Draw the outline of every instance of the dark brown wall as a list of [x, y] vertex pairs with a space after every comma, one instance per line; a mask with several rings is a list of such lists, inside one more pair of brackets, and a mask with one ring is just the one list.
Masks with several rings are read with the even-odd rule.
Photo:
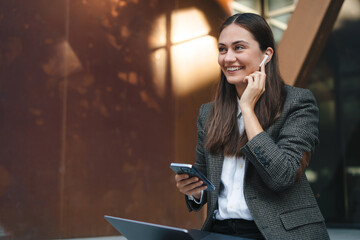
[[[201, 226], [203, 214], [188, 214], [182, 197], [174, 185], [173, 175], [168, 166], [170, 162], [184, 158], [183, 162], [194, 162], [196, 138], [196, 117], [200, 104], [210, 99], [209, 86], [179, 97], [172, 93], [171, 84], [170, 61], [166, 65], [166, 81], [165, 94], [159, 97], [152, 79], [153, 71], [150, 60], [150, 51], [147, 40], [153, 21], [161, 14], [169, 15], [172, 10], [195, 6], [207, 14], [209, 22], [214, 29], [211, 34], [215, 35], [218, 24], [224, 18], [224, 13], [214, 1], [203, 0], [199, 1], [161, 0], [138, 1], [84, 0], [71, 1], [63, 0], [56, 1], [38, 0], [26, 1], [0, 1], [0, 224], [8, 236], [24, 239], [43, 239], [47, 238], [110, 235], [117, 234], [103, 218], [105, 214], [180, 227], [197, 228]], [[182, 153], [176, 156], [175, 148]], [[182, 132], [175, 137], [175, 131]]]

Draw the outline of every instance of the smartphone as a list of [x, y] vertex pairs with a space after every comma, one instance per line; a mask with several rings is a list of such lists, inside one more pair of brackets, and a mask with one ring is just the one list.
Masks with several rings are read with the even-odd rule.
[[197, 177], [204, 182], [203, 186], [206, 185], [207, 187], [206, 191], [211, 191], [215, 190], [215, 186], [198, 170], [193, 166], [191, 164], [177, 163], [172, 163], [171, 162], [170, 167], [175, 173], [180, 174], [188, 174], [190, 178], [191, 177]]

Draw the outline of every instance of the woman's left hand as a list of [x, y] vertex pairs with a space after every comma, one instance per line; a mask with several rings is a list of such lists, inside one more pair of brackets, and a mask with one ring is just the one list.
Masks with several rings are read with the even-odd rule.
[[242, 95], [240, 99], [240, 103], [239, 104], [242, 111], [243, 112], [247, 110], [254, 110], [255, 106], [257, 102], [261, 96], [265, 91], [266, 76], [265, 71], [265, 64], [262, 64], [260, 68], [262, 69], [260, 71], [256, 71], [253, 73], [245, 77], [247, 81], [247, 86]]

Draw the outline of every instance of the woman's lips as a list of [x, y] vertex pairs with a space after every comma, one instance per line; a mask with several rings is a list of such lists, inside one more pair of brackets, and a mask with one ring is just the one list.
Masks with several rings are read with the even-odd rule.
[[245, 67], [243, 66], [235, 66], [237, 67], [233, 66], [235, 67], [228, 67], [226, 68], [227, 72], [231, 73], [234, 72], [241, 70]]

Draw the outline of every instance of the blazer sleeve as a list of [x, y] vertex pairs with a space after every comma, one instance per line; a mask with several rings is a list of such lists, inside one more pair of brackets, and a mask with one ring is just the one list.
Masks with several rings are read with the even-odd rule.
[[283, 120], [277, 120], [271, 128], [276, 132], [275, 136], [270, 136], [268, 132], [261, 132], [247, 143], [242, 149], [246, 159], [252, 163], [265, 184], [274, 191], [281, 191], [292, 186], [296, 181], [296, 175], [300, 165], [300, 160], [304, 152], [313, 151], [318, 142], [318, 108], [314, 97], [310, 90], [299, 90], [288, 99], [284, 106], [283, 113], [286, 116], [280, 116]]
[[[205, 134], [204, 129], [204, 127], [206, 120], [207, 111], [205, 110], [206, 106], [207, 105], [202, 105], [198, 116], [197, 125], [197, 136], [196, 157], [196, 161], [194, 165], [200, 172], [206, 176], [207, 176], [206, 164], [204, 148], [203, 146]], [[193, 201], [188, 199], [186, 195], [185, 197], [186, 203], [189, 210], [190, 211], [199, 211], [202, 207], [207, 201], [207, 191], [204, 191], [203, 194], [202, 203], [198, 204]]]

